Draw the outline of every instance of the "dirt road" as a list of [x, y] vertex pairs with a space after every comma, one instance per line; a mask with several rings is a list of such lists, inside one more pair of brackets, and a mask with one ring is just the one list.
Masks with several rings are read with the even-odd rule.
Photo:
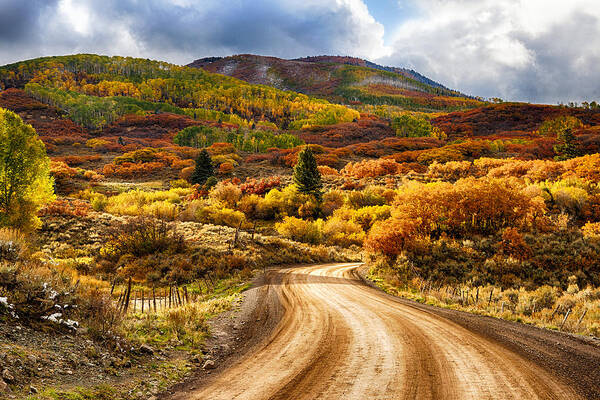
[[420, 399], [583, 399], [600, 398], [600, 350], [596, 346], [583, 340], [530, 327], [447, 310], [442, 310], [395, 298], [363, 284], [356, 274], [356, 264], [301, 267], [270, 272], [261, 291], [270, 301], [263, 301], [256, 312], [257, 320], [266, 320], [272, 313], [280, 320], [272, 330], [230, 365], [191, 388], [178, 392], [173, 399]]

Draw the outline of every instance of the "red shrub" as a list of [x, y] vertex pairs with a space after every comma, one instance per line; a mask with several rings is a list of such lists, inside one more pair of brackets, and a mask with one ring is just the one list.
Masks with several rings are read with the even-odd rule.
[[59, 215], [57, 216], [74, 216], [83, 217], [87, 216], [92, 209], [89, 203], [80, 200], [72, 199], [59, 199], [42, 208], [39, 212], [39, 216]]
[[246, 181], [240, 185], [240, 188], [244, 194], [255, 194], [260, 195], [264, 194], [273, 188], [281, 186], [281, 181], [280, 177], [271, 177], [258, 180], [251, 178], [246, 178]]

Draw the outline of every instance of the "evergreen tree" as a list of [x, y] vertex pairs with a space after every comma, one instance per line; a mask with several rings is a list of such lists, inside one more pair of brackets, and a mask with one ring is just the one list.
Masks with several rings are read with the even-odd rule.
[[576, 139], [573, 133], [571, 128], [568, 128], [558, 132], [557, 137], [557, 145], [554, 146], [554, 150], [557, 155], [555, 158], [558, 160], [564, 160], [576, 157], [578, 156], [578, 153], [576, 145]]
[[314, 195], [320, 201], [322, 194], [322, 186], [321, 175], [317, 167], [317, 163], [312, 150], [309, 146], [307, 146], [298, 154], [298, 161], [294, 169], [293, 180], [301, 193], [310, 194]]
[[214, 176], [214, 171], [212, 161], [210, 156], [207, 150], [203, 149], [198, 156], [195, 163], [195, 169], [190, 179], [191, 183], [203, 185], [207, 180], [210, 177]]

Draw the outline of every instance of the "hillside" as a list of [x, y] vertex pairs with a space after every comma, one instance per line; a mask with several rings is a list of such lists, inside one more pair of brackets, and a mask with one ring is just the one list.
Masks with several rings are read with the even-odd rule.
[[571, 108], [563, 106], [541, 105], [522, 103], [504, 103], [490, 105], [461, 112], [455, 112], [433, 118], [432, 123], [450, 135], [467, 136], [487, 136], [500, 134], [514, 136], [525, 135], [537, 130], [544, 121], [562, 116], [571, 116], [579, 119], [586, 125], [596, 126], [600, 124], [600, 110], [577, 108]]
[[192, 68], [142, 59], [102, 56], [82, 54], [83, 55], [40, 58], [0, 67], [0, 88], [23, 88], [34, 97], [68, 111], [80, 124], [92, 128], [102, 127], [126, 114], [148, 111], [170, 112], [195, 116], [202, 115], [213, 119], [245, 125], [263, 122], [265, 126], [298, 128], [308, 125], [328, 124], [351, 121], [359, 116], [356, 111], [297, 93], [275, 89], [265, 86], [251, 85], [237, 79]]
[[475, 107], [484, 103], [445, 87], [411, 70], [392, 67], [384, 67], [359, 58], [327, 56], [309, 57], [291, 60], [253, 55], [236, 55], [222, 58], [218, 57], [203, 58], [192, 62], [189, 66], [234, 77], [252, 83], [272, 86], [284, 90], [291, 90], [310, 95], [325, 98], [332, 102], [348, 104], [385, 105], [399, 106], [411, 110], [427, 111], [442, 110], [448, 111]]

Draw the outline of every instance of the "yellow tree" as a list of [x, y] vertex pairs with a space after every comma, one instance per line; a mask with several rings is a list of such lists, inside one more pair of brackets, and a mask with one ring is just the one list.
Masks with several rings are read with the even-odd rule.
[[10, 111], [0, 108], [0, 226], [8, 226], [25, 230], [36, 228], [40, 224], [36, 214], [40, 206], [54, 199], [53, 186], [53, 181], [49, 173], [49, 162], [44, 145], [39, 138], [31, 125], [25, 124], [18, 115]]

